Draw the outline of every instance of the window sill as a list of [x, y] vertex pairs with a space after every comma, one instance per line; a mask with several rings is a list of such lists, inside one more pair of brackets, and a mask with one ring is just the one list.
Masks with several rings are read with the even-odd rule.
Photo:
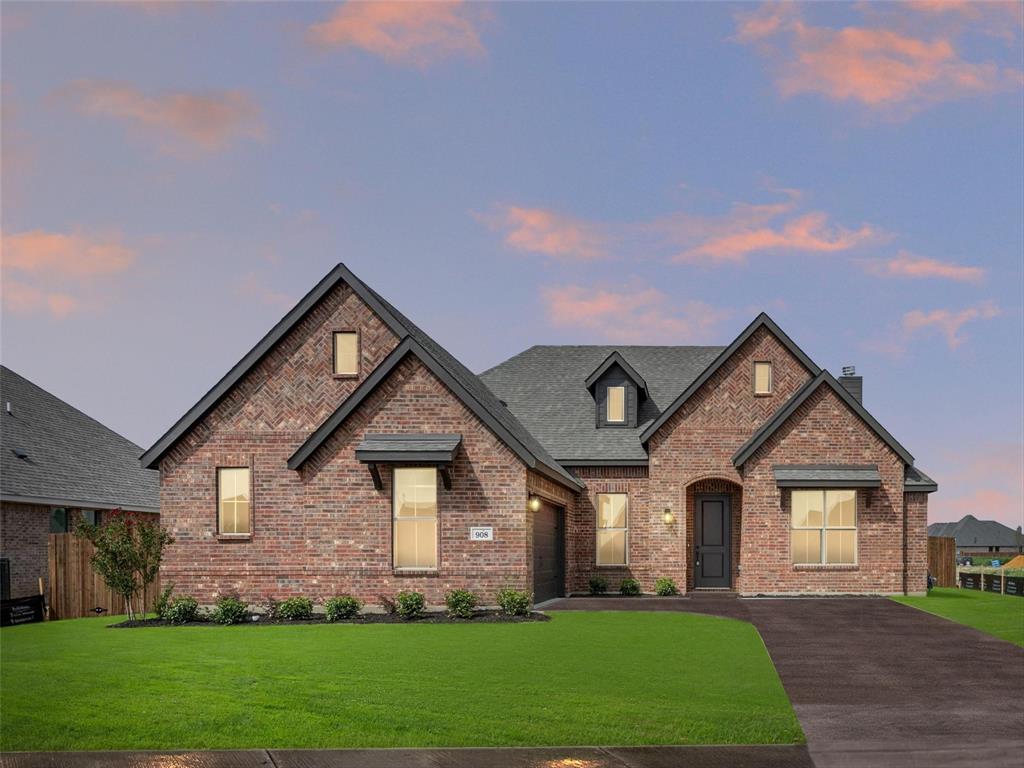
[[332, 374], [332, 378], [336, 380], [349, 380], [358, 379], [360, 374], [358, 373], [342, 374]]
[[393, 575], [396, 577], [436, 577], [440, 575], [437, 569], [407, 568], [393, 568]]
[[753, 397], [760, 398], [765, 398], [770, 397], [775, 393], [771, 392], [763, 392], [761, 393], [755, 392]]
[[855, 564], [793, 564], [793, 571], [855, 571], [859, 570], [859, 565]]
[[618, 564], [614, 565], [602, 564], [595, 564], [595, 569], [610, 570], [620, 570], [629, 568], [629, 564]]
[[223, 542], [247, 542], [252, 540], [252, 534], [216, 534], [216, 540]]

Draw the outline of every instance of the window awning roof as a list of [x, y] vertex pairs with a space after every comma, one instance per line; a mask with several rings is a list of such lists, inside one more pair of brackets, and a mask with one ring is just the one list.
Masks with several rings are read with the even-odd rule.
[[777, 487], [814, 488], [871, 488], [880, 487], [881, 481], [877, 465], [818, 464], [814, 465], [775, 465], [773, 469]]
[[356, 447], [355, 456], [360, 462], [372, 464], [451, 464], [462, 439], [462, 434], [411, 433], [413, 434], [384, 434], [366, 435], [363, 441]]

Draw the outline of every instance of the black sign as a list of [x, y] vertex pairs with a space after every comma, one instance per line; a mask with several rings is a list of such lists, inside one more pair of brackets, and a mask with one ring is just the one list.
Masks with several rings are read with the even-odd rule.
[[0, 626], [7, 626], [44, 621], [44, 604], [42, 595], [33, 596], [0, 601]]
[[1024, 596], [1024, 577], [1006, 577], [1006, 583], [1005, 594], [1007, 595]]
[[960, 573], [961, 581], [961, 588], [978, 590], [981, 588], [979, 580], [979, 574], [973, 573]]
[[1000, 593], [1002, 593], [1001, 576], [993, 575], [989, 575], [985, 583], [985, 591]]

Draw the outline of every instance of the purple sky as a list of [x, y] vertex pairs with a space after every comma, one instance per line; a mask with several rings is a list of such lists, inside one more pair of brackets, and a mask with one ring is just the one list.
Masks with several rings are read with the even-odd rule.
[[5, 364], [147, 448], [336, 262], [343, 261], [475, 370], [482, 370], [535, 343], [727, 343], [763, 308], [820, 364], [834, 372], [851, 363], [865, 376], [865, 404], [941, 483], [931, 502], [932, 520], [956, 519], [968, 512], [1019, 526], [1024, 515], [1024, 332], [1024, 135], [1022, 5], [955, 2], [839, 5], [635, 4], [32, 4], [2, 3], [2, 357]]

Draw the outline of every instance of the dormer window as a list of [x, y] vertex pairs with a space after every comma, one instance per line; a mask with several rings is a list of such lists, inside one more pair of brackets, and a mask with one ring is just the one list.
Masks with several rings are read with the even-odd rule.
[[762, 396], [771, 395], [773, 391], [773, 376], [772, 363], [767, 361], [758, 361], [753, 363], [753, 391], [756, 396]]
[[625, 408], [626, 390], [625, 386], [611, 386], [607, 388], [606, 405], [607, 409], [606, 418], [609, 423], [623, 423], [625, 420]]

